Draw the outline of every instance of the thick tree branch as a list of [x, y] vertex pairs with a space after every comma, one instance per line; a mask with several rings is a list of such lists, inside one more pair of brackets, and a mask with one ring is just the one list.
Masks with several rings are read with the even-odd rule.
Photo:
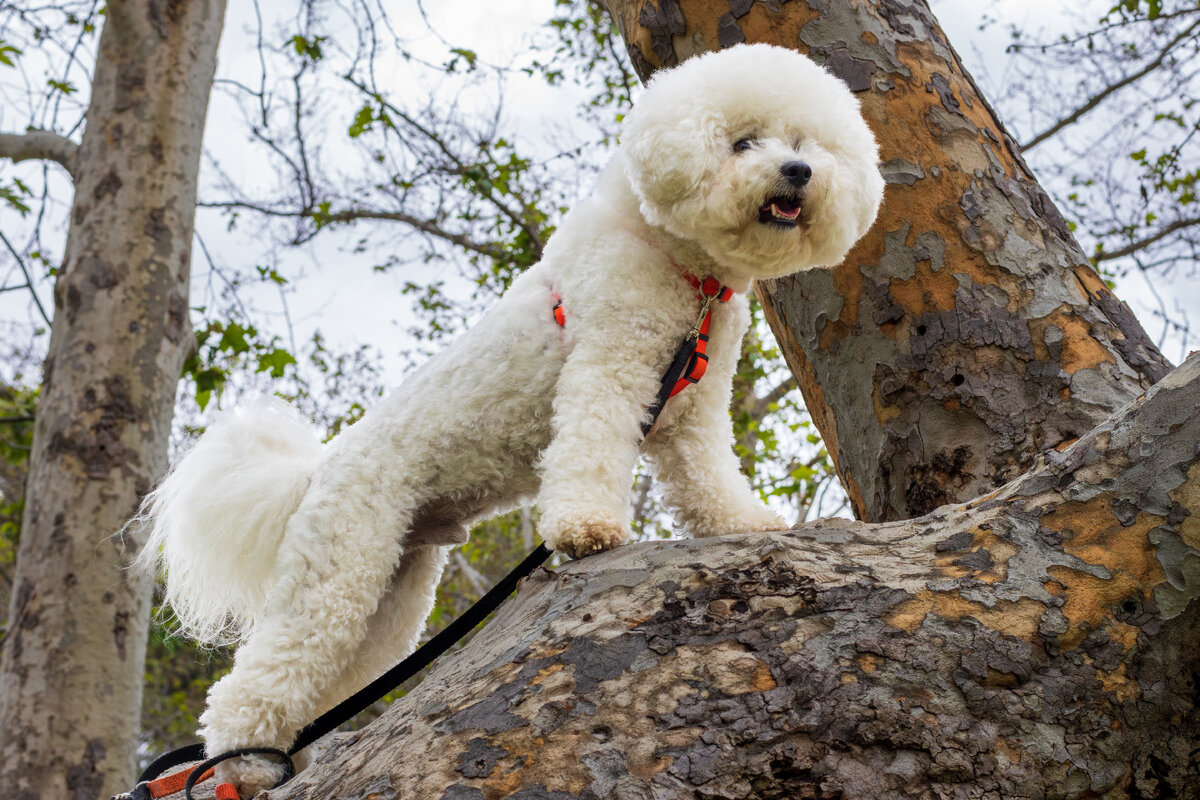
[[0, 133], [0, 158], [6, 158], [16, 162], [33, 159], [49, 160], [59, 164], [73, 177], [78, 149], [78, 145], [68, 138], [53, 132], [37, 129], [29, 129], [25, 133], [19, 134]]
[[424, 797], [688, 798], [923, 797], [1191, 797], [1200, 769], [1193, 755], [1200, 717], [1194, 683], [1200, 632], [1200, 553], [1195, 520], [1200, 514], [1200, 359], [1199, 354], [1063, 452], [1051, 451], [1030, 472], [984, 498], [898, 524], [819, 520], [787, 532], [632, 545], [535, 574], [492, 622], [375, 723], [333, 744], [314, 766], [269, 796], [287, 798], [403, 793]]
[[1021, 146], [1022, 151], [1027, 152], [1065, 128], [1074, 123], [1099, 106], [1105, 99], [1149, 74], [1161, 66], [1165, 60], [1174, 50], [1176, 46], [1193, 34], [1200, 25], [1200, 19], [1198, 19], [1167, 43], [1157, 57], [1141, 69], [1110, 85], [1083, 103], [1072, 112], [1035, 136]]

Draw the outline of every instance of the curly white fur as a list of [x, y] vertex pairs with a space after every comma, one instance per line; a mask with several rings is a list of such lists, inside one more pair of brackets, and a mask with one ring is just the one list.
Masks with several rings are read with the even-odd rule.
[[[142, 520], [154, 528], [145, 561], [160, 556], [168, 571], [168, 597], [187, 630], [208, 641], [232, 633], [245, 637], [232, 672], [212, 688], [201, 729], [210, 753], [247, 745], [288, 746], [298, 729], [415, 647], [450, 544], [465, 540], [466, 525], [533, 495], [542, 511], [540, 535], [554, 548], [577, 557], [615, 546], [628, 536], [630, 475], [640, 451], [648, 454], [679, 518], [694, 536], [786, 527], [784, 521], [760, 502], [738, 470], [728, 409], [732, 376], [749, 316], [744, 294], [714, 307], [706, 378], [669, 402], [646, 442], [639, 432], [664, 370], [697, 314], [697, 296], [682, 274], [713, 277], [742, 294], [753, 280], [837, 263], [872, 223], [883, 193], [874, 140], [846, 86], [799, 54], [756, 44], [698, 57], [654, 77], [625, 127], [622, 146], [590, 196], [563, 221], [539, 263], [524, 273], [479, 324], [412, 376], [398, 391], [326, 446], [278, 403], [261, 404], [219, 420], [146, 502]], [[271, 781], [270, 766], [244, 760], [221, 768], [247, 791]], [[550, 314], [554, 296], [561, 296], [568, 323], [561, 329]], [[798, 163], [812, 173], [803, 186], [793, 177]]]
[[315, 427], [284, 402], [276, 399], [264, 399], [222, 417], [144, 500], [140, 517], [152, 521], [150, 538], [138, 558], [138, 567], [149, 568], [160, 558], [171, 569], [165, 597], [183, 631], [200, 642], [212, 645], [229, 644], [246, 637], [267, 599], [272, 575], [262, 566], [274, 562], [289, 514], [299, 505], [319, 461], [322, 447]]

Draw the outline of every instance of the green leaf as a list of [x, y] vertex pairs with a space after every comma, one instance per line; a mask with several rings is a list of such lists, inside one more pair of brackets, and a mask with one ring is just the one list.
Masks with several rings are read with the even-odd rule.
[[301, 35], [297, 34], [290, 40], [294, 47], [297, 54], [314, 62], [323, 58], [323, 51], [320, 44], [328, 39], [322, 36], [317, 36], [310, 40]]
[[351, 138], [356, 138], [362, 135], [369, 127], [376, 117], [370, 104], [364, 104], [356, 114], [353, 121], [348, 129], [348, 133]]
[[28, 195], [31, 193], [19, 181], [15, 181], [16, 191], [8, 187], [0, 185], [0, 200], [15, 210], [23, 216], [28, 215], [30, 208], [22, 199], [22, 195]]
[[467, 65], [467, 70], [471, 71], [475, 69], [477, 58], [477, 52], [468, 49], [458, 48], [452, 48], [450, 52], [457, 56], [446, 64], [445, 69], [448, 72], [454, 72], [460, 59], [466, 61]]
[[59, 81], [52, 79], [48, 79], [47, 83], [53, 90], [61, 92], [66, 95], [73, 94], [77, 89], [69, 83], [64, 81]]
[[250, 351], [250, 345], [247, 339], [247, 334], [253, 336], [254, 330], [242, 326], [235, 322], [230, 322], [223, 332], [218, 344], [218, 350], [227, 350], [235, 354], [244, 353]]
[[284, 376], [286, 367], [297, 363], [296, 359], [287, 351], [280, 348], [274, 348], [258, 357], [258, 366], [256, 372], [262, 372], [269, 371], [271, 377], [280, 378]]
[[15, 64], [11, 56], [17, 56], [22, 55], [22, 51], [16, 47], [8, 44], [0, 39], [0, 63], [14, 68]]

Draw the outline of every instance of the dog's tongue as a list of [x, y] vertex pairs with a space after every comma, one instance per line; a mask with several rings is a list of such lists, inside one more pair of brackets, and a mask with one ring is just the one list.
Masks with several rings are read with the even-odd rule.
[[762, 210], [767, 211], [776, 217], [789, 220], [794, 220], [799, 216], [800, 210], [799, 206], [795, 205], [783, 200], [772, 200], [765, 205]]

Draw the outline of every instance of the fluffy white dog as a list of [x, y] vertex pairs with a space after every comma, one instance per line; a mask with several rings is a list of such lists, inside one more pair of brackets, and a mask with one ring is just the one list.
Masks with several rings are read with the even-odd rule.
[[[624, 128], [621, 146], [590, 196], [565, 218], [539, 263], [522, 275], [476, 327], [410, 377], [398, 391], [327, 445], [283, 403], [267, 401], [220, 418], [147, 500], [140, 519], [153, 528], [142, 560], [161, 558], [168, 574], [167, 597], [185, 631], [204, 641], [241, 640], [233, 670], [210, 691], [201, 731], [210, 755], [241, 746], [287, 747], [302, 726], [372, 679], [416, 646], [450, 545], [463, 541], [470, 523], [534, 496], [541, 511], [540, 534], [551, 548], [578, 557], [615, 547], [629, 536], [631, 474], [640, 452], [648, 456], [678, 518], [694, 537], [787, 526], [753, 494], [731, 449], [730, 382], [749, 317], [745, 294], [752, 281], [837, 263], [873, 222], [883, 191], [875, 141], [846, 85], [794, 51], [763, 45], [745, 45], [698, 57], [654, 77]], [[670, 401], [645, 442], [640, 431], [666, 368], [699, 313], [696, 279], [714, 278], [735, 292], [731, 301], [713, 303], [707, 377]], [[272, 782], [275, 765], [244, 758], [220, 768], [246, 792]], [[559, 297], [566, 317], [561, 327], [551, 312]]]

